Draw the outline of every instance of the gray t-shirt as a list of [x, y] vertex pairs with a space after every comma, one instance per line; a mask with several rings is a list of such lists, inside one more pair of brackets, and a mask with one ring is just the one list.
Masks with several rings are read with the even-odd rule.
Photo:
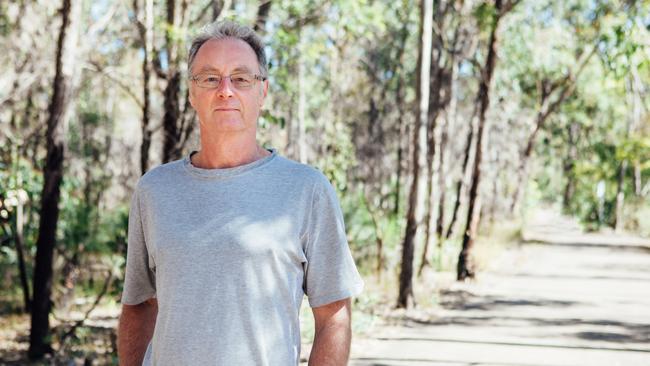
[[159, 307], [154, 334], [145, 356], [144, 365], [298, 365], [300, 352], [299, 310], [305, 293], [312, 308], [360, 294], [363, 284], [348, 247], [342, 214], [335, 191], [325, 176], [314, 168], [279, 156], [274, 148], [272, 154], [249, 164], [226, 169], [201, 169], [192, 165], [189, 157], [157, 167], [141, 177], [133, 196], [129, 220], [127, 264], [122, 303], [134, 305], [156, 296]]

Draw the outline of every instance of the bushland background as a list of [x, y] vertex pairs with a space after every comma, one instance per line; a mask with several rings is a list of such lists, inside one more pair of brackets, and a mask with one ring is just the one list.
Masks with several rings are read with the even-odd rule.
[[[0, 362], [24, 364], [28, 357], [47, 363], [116, 363], [115, 328], [124, 273], [129, 199], [136, 181], [146, 171], [198, 148], [196, 115], [188, 104], [186, 56], [190, 37], [201, 27], [217, 19], [233, 19], [255, 27], [268, 47], [270, 92], [259, 126], [259, 140], [283, 155], [320, 168], [337, 188], [345, 217], [350, 246], [368, 290], [355, 302], [355, 333], [370, 334], [375, 320], [395, 309], [436, 309], [441, 288], [455, 281], [476, 281], [504, 248], [519, 242], [532, 214], [543, 208], [575, 221], [580, 230], [650, 237], [650, 2], [627, 0], [458, 0], [414, 1], [330, 0], [194, 1], [179, 0], [19, 1], [0, 2], [0, 262]], [[310, 326], [306, 320], [304, 341], [309, 342]]]

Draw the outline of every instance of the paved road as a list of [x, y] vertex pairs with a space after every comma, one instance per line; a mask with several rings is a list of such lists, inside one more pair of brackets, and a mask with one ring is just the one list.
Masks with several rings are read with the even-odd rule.
[[[587, 366], [612, 365], [650, 365], [650, 252], [642, 241], [617, 240], [613, 235], [607, 235], [607, 240], [585, 239], [578, 243], [527, 243], [504, 251], [488, 270], [473, 284], [454, 284], [439, 294], [441, 309], [427, 316], [403, 322], [398, 325], [380, 327], [371, 339], [355, 339], [350, 366], [370, 365], [501, 366], [583, 365]], [[530, 235], [540, 242], [540, 233], [559, 235], [562, 230], [573, 230], [570, 224], [559, 222], [548, 225], [552, 220], [542, 218], [532, 228]]]

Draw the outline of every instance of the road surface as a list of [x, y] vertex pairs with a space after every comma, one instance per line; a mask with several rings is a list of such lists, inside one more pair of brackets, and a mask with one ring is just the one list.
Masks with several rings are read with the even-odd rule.
[[403, 319], [395, 324], [379, 326], [369, 338], [354, 339], [350, 366], [400, 366], [404, 365], [467, 366], [557, 366], [561, 365], [612, 366], [650, 365], [650, 246], [647, 240], [611, 234], [585, 236], [578, 231], [576, 224], [547, 212], [541, 212], [523, 234], [528, 241], [502, 252], [486, 272], [482, 272], [475, 283], [453, 284], [439, 293], [439, 308], [425, 316]]

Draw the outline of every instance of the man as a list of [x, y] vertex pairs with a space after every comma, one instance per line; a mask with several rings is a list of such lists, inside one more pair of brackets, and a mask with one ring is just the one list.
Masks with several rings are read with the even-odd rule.
[[256, 142], [256, 123], [268, 89], [266, 62], [262, 42], [251, 29], [232, 22], [219, 22], [211, 25], [193, 41], [189, 54], [190, 100], [200, 122], [200, 150], [180, 160], [156, 167], [141, 178], [134, 193], [130, 213], [126, 274], [122, 299], [123, 307], [118, 332], [118, 351], [121, 365], [295, 365], [299, 363], [300, 345], [299, 310], [303, 296], [307, 295], [315, 320], [315, 337], [309, 361], [310, 365], [345, 365], [349, 356], [351, 333], [350, 298], [360, 293], [363, 285], [348, 248], [341, 211], [334, 189], [324, 175], [315, 169], [280, 156], [275, 149], [264, 149]]

